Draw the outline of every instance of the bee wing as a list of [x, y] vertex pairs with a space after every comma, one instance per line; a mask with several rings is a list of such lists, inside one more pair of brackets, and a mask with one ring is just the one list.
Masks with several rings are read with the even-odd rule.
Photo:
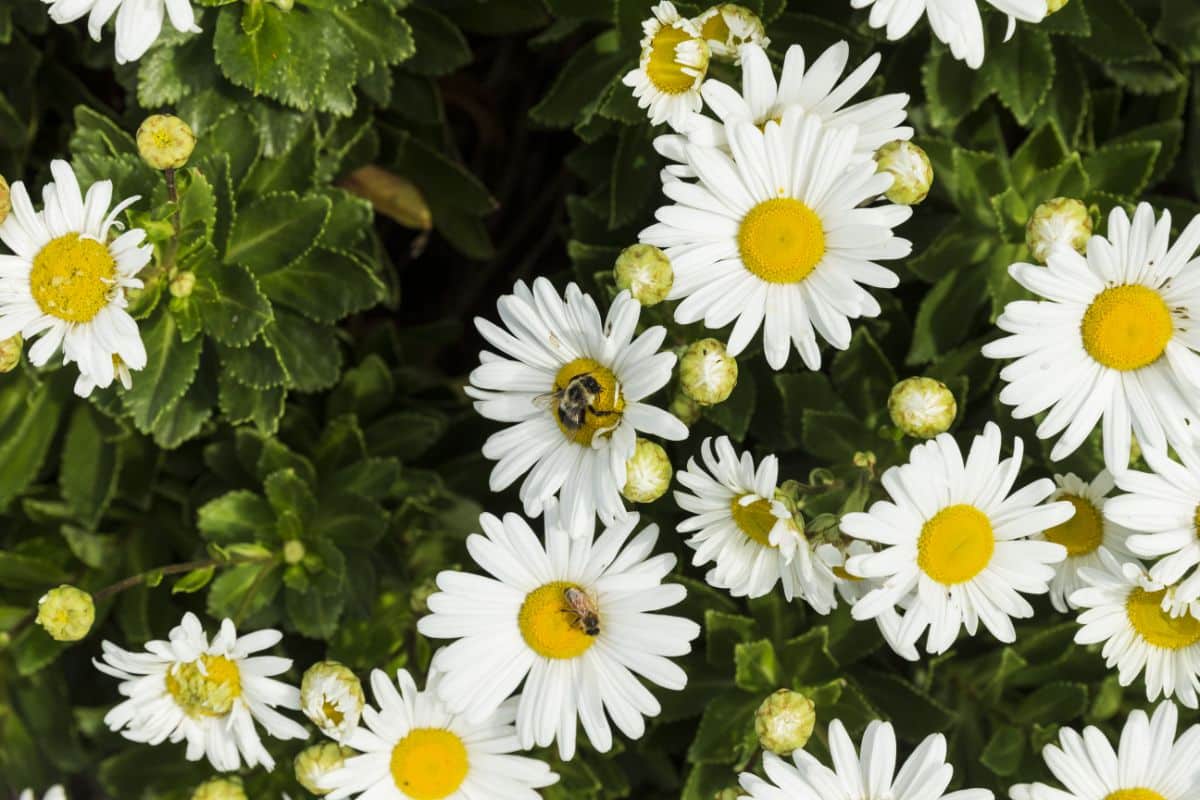
[[544, 410], [551, 410], [558, 402], [562, 396], [562, 390], [558, 390], [545, 393], [534, 397], [532, 401], [535, 406]]

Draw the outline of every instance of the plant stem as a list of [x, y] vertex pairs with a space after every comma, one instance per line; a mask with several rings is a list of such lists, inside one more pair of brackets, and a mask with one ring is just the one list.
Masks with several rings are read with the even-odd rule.
[[174, 233], [168, 244], [164, 260], [167, 268], [174, 268], [179, 246], [179, 239], [182, 227], [181, 214], [178, 202], [178, 193], [174, 168], [168, 168], [164, 172], [167, 188], [168, 199], [174, 206], [172, 217], [172, 222]]

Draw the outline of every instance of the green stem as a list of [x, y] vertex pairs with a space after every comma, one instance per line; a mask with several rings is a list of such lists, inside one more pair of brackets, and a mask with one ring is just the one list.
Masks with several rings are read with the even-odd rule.
[[172, 238], [168, 244], [164, 260], [167, 269], [174, 267], [179, 247], [179, 242], [182, 226], [181, 214], [177, 187], [175, 169], [169, 168], [164, 171], [167, 188], [168, 199], [173, 205], [172, 223], [174, 231]]

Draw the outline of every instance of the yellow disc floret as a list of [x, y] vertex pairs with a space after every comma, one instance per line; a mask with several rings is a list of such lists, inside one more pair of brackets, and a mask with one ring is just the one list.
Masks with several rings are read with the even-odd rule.
[[573, 360], [559, 369], [554, 382], [553, 390], [558, 398], [551, 409], [554, 419], [566, 437], [578, 444], [590, 446], [595, 436], [615, 429], [620, 423], [625, 405], [625, 401], [614, 373], [594, 359], [580, 358]]
[[1200, 642], [1200, 621], [1189, 614], [1174, 617], [1161, 607], [1166, 590], [1148, 591], [1139, 587], [1132, 591], [1126, 601], [1126, 613], [1132, 628], [1149, 644], [1156, 647], [1172, 650], [1187, 648]]
[[461, 739], [449, 730], [434, 728], [414, 728], [396, 744], [392, 751], [390, 762], [390, 770], [397, 788], [412, 800], [440, 800], [453, 794], [465, 780], [469, 768], [467, 751]]
[[791, 198], [776, 198], [761, 202], [749, 210], [741, 222], [738, 234], [738, 246], [742, 260], [748, 270], [763, 280], [772, 283], [793, 283], [803, 280], [813, 271], [823, 258], [826, 250], [826, 240], [821, 220], [814, 211], [801, 201]]
[[223, 716], [231, 710], [235, 701], [242, 693], [239, 668], [235, 662], [223, 656], [204, 655], [195, 661], [177, 664], [166, 673], [165, 681], [167, 690], [186, 714], [194, 718]]
[[985, 568], [991, 559], [995, 546], [995, 538], [990, 520], [983, 512], [969, 504], [957, 504], [944, 508], [923, 524], [918, 542], [918, 566], [930, 577], [940, 583], [950, 585], [969, 581]]
[[581, 589], [574, 584], [563, 581], [556, 581], [543, 585], [527, 594], [519, 612], [518, 626], [524, 640], [529, 647], [541, 656], [556, 659], [569, 659], [578, 657], [588, 650], [596, 641], [596, 636], [591, 636], [577, 623], [578, 617], [567, 603], [565, 592], [569, 588]]
[[83, 323], [91, 321], [108, 303], [110, 290], [114, 282], [116, 262], [104, 243], [72, 233], [53, 239], [34, 256], [30, 277], [31, 296], [45, 314], [70, 322]]
[[1100, 364], [1115, 370], [1130, 371], [1148, 366], [1161, 357], [1173, 334], [1173, 321], [1166, 303], [1158, 292], [1146, 286], [1131, 284], [1105, 289], [1094, 298], [1084, 315], [1081, 326], [1081, 332], [1084, 349]]
[[1166, 800], [1163, 795], [1154, 790], [1146, 788], [1128, 788], [1114, 791], [1105, 796], [1104, 800]]
[[1100, 511], [1093, 502], [1083, 497], [1072, 495], [1066, 495], [1060, 499], [1071, 503], [1075, 510], [1074, 515], [1068, 520], [1045, 531], [1045, 537], [1050, 541], [1064, 546], [1069, 556], [1079, 556], [1091, 553], [1098, 549], [1103, 539], [1103, 521]]
[[750, 539], [765, 547], [776, 547], [768, 540], [773, 527], [780, 521], [773, 513], [771, 504], [768, 500], [760, 498], [744, 505], [740, 502], [745, 495], [740, 495], [733, 498], [730, 506], [733, 519], [738, 528]]
[[707, 55], [707, 45], [683, 29], [671, 26], [663, 26], [653, 37], [650, 47], [650, 54], [644, 69], [651, 83], [660, 91], [667, 94], [678, 94], [692, 90], [698, 82], [697, 74], [702, 74], [707, 65], [698, 70], [691, 69], [679, 59], [678, 47], [691, 41]]

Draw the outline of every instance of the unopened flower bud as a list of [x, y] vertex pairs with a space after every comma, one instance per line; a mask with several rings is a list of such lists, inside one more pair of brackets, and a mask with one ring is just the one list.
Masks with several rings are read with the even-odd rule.
[[63, 585], [49, 591], [39, 600], [36, 621], [55, 640], [65, 642], [77, 641], [85, 637], [92, 627], [95, 617], [95, 611], [93, 599], [89, 593], [69, 585]]
[[680, 362], [680, 389], [689, 397], [702, 406], [717, 404], [727, 399], [737, 384], [738, 366], [736, 359], [729, 355], [724, 344], [715, 338], [707, 338], [691, 343]]
[[18, 333], [7, 339], [0, 341], [0, 373], [6, 373], [12, 371], [20, 363], [23, 350], [23, 337]]
[[682, 421], [686, 425], [690, 426], [700, 419], [702, 411], [700, 405], [695, 401], [680, 391], [675, 393], [670, 402], [668, 409], [671, 413]]
[[928, 195], [934, 179], [934, 174], [931, 162], [923, 149], [909, 141], [895, 140], [882, 146], [874, 153], [878, 172], [885, 172], [893, 175], [893, 182], [885, 193], [888, 200], [898, 205], [915, 205], [921, 203]]
[[347, 666], [335, 661], [322, 661], [311, 666], [303, 675], [300, 692], [302, 711], [326, 736], [343, 742], [357, 726], [364, 706], [364, 695], [360, 680]]
[[664, 449], [658, 443], [639, 437], [632, 455], [626, 463], [627, 479], [621, 493], [626, 499], [636, 503], [650, 503], [660, 498], [669, 488], [673, 472], [670, 460]]
[[190, 126], [180, 118], [169, 115], [152, 115], [145, 120], [139, 128], [136, 139], [139, 154], [148, 165], [157, 170], [177, 169], [185, 166], [193, 151], [197, 140]]
[[182, 271], [175, 275], [169, 285], [168, 289], [171, 296], [178, 298], [186, 298], [190, 296], [196, 284], [196, 278], [194, 273], [190, 271]]
[[4, 177], [0, 175], [0, 223], [3, 223], [11, 211], [11, 201], [9, 185]]
[[248, 800], [241, 778], [235, 777], [215, 778], [211, 779], [197, 787], [191, 796], [191, 800]]
[[1085, 252], [1093, 228], [1090, 213], [1082, 202], [1074, 198], [1057, 197], [1043, 203], [1037, 207], [1027, 223], [1026, 232], [1026, 243], [1035, 259], [1044, 264], [1053, 250], [1058, 247], [1068, 247], [1080, 253]]
[[718, 791], [714, 796], [714, 800], [736, 800], [743, 795], [741, 793], [738, 789], [732, 788], [728, 788]]
[[1052, 14], [1062, 9], [1067, 4], [1068, 0], [1048, 0], [1047, 9], [1047, 14]]
[[802, 693], [786, 689], [780, 689], [767, 697], [755, 712], [755, 731], [762, 749], [785, 756], [804, 747], [812, 734], [816, 719], [815, 707], [812, 701]]
[[282, 554], [284, 562], [290, 565], [298, 564], [303, 560], [307, 553], [305, 546], [302, 542], [296, 539], [290, 539], [284, 543], [282, 550]]
[[739, 63], [739, 50], [743, 44], [753, 43], [765, 48], [769, 46], [770, 40], [766, 37], [764, 25], [759, 17], [751, 9], [732, 3], [722, 3], [709, 8], [692, 21], [700, 29], [702, 38], [708, 43], [712, 55], [719, 59]]
[[351, 749], [329, 741], [305, 748], [294, 758], [294, 771], [297, 781], [307, 790], [315, 796], [325, 796], [330, 790], [320, 786], [321, 779], [343, 765], [345, 759], [356, 752]]
[[888, 409], [893, 423], [906, 435], [921, 438], [931, 438], [949, 429], [957, 414], [957, 403], [951, 390], [941, 381], [925, 377], [911, 377], [898, 382], [893, 388], [888, 399]]
[[634, 299], [644, 306], [653, 306], [665, 300], [673, 284], [673, 271], [670, 260], [662, 250], [654, 246], [645, 244], [635, 244], [624, 249], [615, 261], [614, 274], [617, 287], [622, 290], [629, 290]]

